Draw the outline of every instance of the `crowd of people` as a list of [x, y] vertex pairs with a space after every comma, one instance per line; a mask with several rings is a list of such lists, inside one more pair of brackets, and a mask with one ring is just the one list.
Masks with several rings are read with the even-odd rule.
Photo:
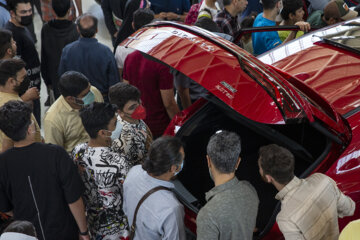
[[[250, 53], [258, 55], [300, 36], [314, 28], [319, 28], [357, 17], [358, 13], [341, 0], [304, 1], [300, 0], [267, 0], [257, 1], [237, 0], [202, 0], [192, 5], [189, 0], [135, 0], [100, 1], [114, 50], [97, 41], [98, 19], [89, 13], [83, 13], [81, 0], [0, 0], [0, 210], [3, 223], [15, 220], [3, 232], [0, 239], [157, 239], [187, 239], [184, 222], [184, 207], [174, 193], [173, 181], [186, 163], [183, 143], [177, 138], [163, 135], [170, 121], [181, 111], [208, 94], [207, 90], [182, 73], [151, 59], [144, 53], [119, 45], [124, 40], [143, 26], [157, 20], [181, 21], [202, 28], [233, 42]], [[279, 191], [275, 198], [281, 202], [281, 210], [277, 216], [278, 226], [286, 239], [339, 239], [338, 217], [351, 216], [355, 210], [355, 202], [342, 193], [332, 179], [322, 174], [314, 174], [303, 180], [294, 175], [294, 157], [290, 151], [280, 146], [274, 144], [260, 147], [258, 161], [260, 177]], [[256, 219], [260, 200], [254, 187], [248, 181], [241, 181], [234, 175], [241, 161], [241, 139], [236, 133], [220, 130], [209, 139], [206, 155], [209, 176], [216, 186], [206, 193], [206, 205], [200, 209], [197, 218], [197, 239], [250, 239], [257, 232]], [[239, 36], [242, 28], [298, 25], [298, 30], [261, 32]], [[35, 45], [33, 14], [34, 5], [42, 19], [40, 58]], [[49, 96], [45, 116], [41, 119], [40, 92], [41, 80], [45, 83]], [[343, 236], [350, 236], [360, 222], [351, 222]]]

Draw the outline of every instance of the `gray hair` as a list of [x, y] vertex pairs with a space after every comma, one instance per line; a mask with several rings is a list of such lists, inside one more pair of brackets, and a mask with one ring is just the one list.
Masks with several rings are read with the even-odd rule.
[[233, 132], [226, 131], [222, 131], [216, 133], [211, 137], [207, 146], [207, 153], [215, 167], [219, 172], [224, 173], [231, 173], [235, 171], [236, 164], [241, 152], [241, 140], [239, 135]]

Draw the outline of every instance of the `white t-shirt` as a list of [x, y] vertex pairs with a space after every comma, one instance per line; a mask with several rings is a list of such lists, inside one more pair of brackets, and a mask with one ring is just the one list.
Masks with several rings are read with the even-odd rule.
[[115, 57], [117, 65], [117, 67], [123, 69], [124, 67], [124, 63], [127, 56], [135, 51], [135, 49], [129, 48], [123, 47], [125, 46], [118, 46], [115, 53]]
[[[214, 19], [216, 15], [221, 9], [218, 3], [219, 2], [215, 2], [216, 9], [215, 7], [215, 9], [210, 7], [207, 5], [206, 6], [205, 0], [204, 0], [199, 10], [199, 14], [198, 17], [199, 19], [202, 15], [202, 12], [205, 8], [209, 10], [210, 10], [212, 17], [212, 19]], [[206, 10], [205, 13], [206, 15]]]

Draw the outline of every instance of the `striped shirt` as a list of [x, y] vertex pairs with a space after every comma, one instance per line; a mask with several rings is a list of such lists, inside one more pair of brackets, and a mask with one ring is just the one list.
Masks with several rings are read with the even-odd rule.
[[343, 194], [338, 188], [333, 180], [324, 174], [316, 173], [305, 179], [300, 179], [296, 177], [289, 183], [276, 195], [276, 199], [281, 200], [281, 210], [277, 216], [277, 222], [281, 231], [286, 239], [327, 240], [337, 240], [339, 236], [338, 217], [350, 216], [353, 215], [355, 208], [355, 202]]

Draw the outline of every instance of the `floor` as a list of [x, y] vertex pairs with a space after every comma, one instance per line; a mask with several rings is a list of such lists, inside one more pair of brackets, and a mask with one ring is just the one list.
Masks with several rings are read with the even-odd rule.
[[[104, 18], [100, 5], [95, 2], [95, 0], [82, 0], [83, 8], [83, 12], [90, 13], [99, 19], [98, 24], [98, 32], [96, 36], [98, 41], [108, 46], [111, 50], [113, 49], [110, 35], [105, 25]], [[38, 51], [40, 57], [41, 54], [41, 38], [40, 36], [42, 24], [39, 14], [34, 10], [34, 16], [35, 32], [37, 36], [38, 41], [36, 45]], [[43, 81], [42, 83], [40, 96], [41, 106], [41, 112], [42, 120], [44, 115], [48, 108], [43, 106], [48, 96], [46, 87]]]

